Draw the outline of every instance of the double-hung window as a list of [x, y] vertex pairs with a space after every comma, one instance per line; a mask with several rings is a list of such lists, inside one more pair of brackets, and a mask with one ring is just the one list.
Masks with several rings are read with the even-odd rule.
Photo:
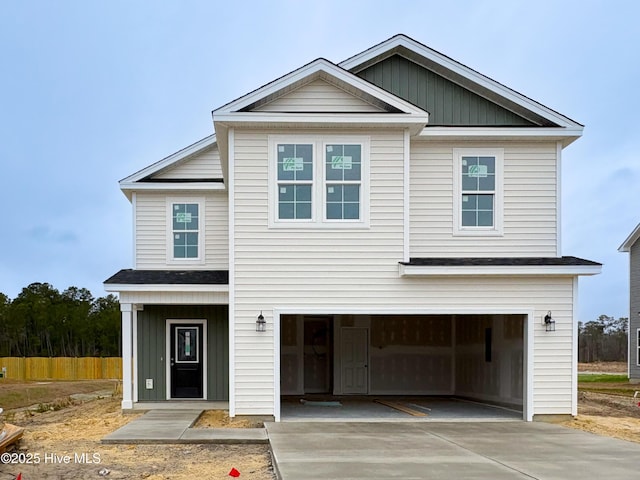
[[270, 227], [289, 227], [302, 226], [310, 228], [368, 227], [368, 137], [334, 136], [275, 136], [270, 136]]
[[454, 182], [455, 187], [454, 198], [454, 233], [461, 235], [467, 234], [474, 235], [502, 234], [502, 179], [503, 151], [499, 149], [480, 149], [456, 149], [453, 156], [455, 177]]
[[278, 201], [278, 218], [282, 220], [312, 220], [312, 195], [314, 175], [313, 154], [313, 144], [305, 143], [279, 143], [277, 147], [277, 179]]
[[193, 199], [189, 198], [181, 199], [173, 199], [169, 198], [167, 202], [168, 215], [167, 256], [168, 262], [172, 263], [189, 262], [198, 262], [203, 260], [203, 247], [202, 242], [203, 234], [203, 209], [204, 201], [201, 199]]
[[330, 220], [360, 220], [361, 191], [362, 175], [362, 146], [358, 144], [326, 144], [325, 149], [325, 186], [326, 190], [325, 211], [325, 219]]

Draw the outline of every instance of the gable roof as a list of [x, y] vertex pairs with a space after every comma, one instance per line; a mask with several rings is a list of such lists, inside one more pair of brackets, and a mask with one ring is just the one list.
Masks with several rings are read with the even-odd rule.
[[[217, 144], [216, 135], [212, 134], [146, 167], [123, 179], [119, 183], [121, 189], [130, 200], [132, 190], [151, 189], [156, 189], [159, 183], [164, 183], [164, 189], [187, 189], [183, 184], [190, 183], [190, 189], [206, 187], [212, 189], [224, 189], [223, 178], [200, 179], [194, 182], [184, 179], [175, 179], [164, 181], [161, 179], [151, 179], [156, 174], [168, 170], [211, 148]], [[170, 184], [174, 184], [173, 188]]]
[[399, 55], [449, 80], [537, 125], [546, 127], [553, 126], [568, 129], [577, 136], [581, 135], [583, 125], [500, 83], [403, 34], [393, 36], [387, 40], [341, 62], [339, 66], [357, 74], [377, 63], [395, 55]]
[[629, 252], [633, 246], [638, 240], [640, 237], [640, 225], [639, 223], [618, 249], [619, 252]]
[[225, 114], [247, 112], [258, 106], [263, 105], [303, 85], [319, 78], [331, 83], [356, 96], [390, 113], [397, 113], [412, 114], [421, 118], [416, 121], [426, 124], [428, 120], [428, 113], [412, 104], [366, 81], [325, 59], [319, 58], [247, 94], [220, 107], [212, 112], [214, 121]]

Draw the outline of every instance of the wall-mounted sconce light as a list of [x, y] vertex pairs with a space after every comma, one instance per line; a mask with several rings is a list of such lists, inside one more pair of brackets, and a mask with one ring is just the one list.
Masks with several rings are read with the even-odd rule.
[[548, 311], [544, 318], [545, 331], [547, 332], [551, 332], [555, 331], [555, 320], [553, 320], [551, 313], [551, 311]]
[[266, 321], [261, 310], [261, 312], [257, 318], [256, 323], [256, 332], [265, 332], [266, 330]]

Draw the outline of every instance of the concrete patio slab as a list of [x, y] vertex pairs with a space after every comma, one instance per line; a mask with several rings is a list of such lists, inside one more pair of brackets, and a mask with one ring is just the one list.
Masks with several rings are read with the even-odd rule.
[[394, 423], [322, 423], [283, 422], [266, 424], [278, 475], [282, 480], [339, 479], [450, 479], [454, 478], [495, 480], [518, 479], [559, 480], [583, 480], [587, 478], [628, 479], [637, 477], [637, 459], [640, 455], [640, 444], [616, 440], [550, 424], [517, 422], [481, 423], [438, 423], [434, 422]]
[[267, 443], [268, 439], [264, 428], [192, 428], [203, 410], [174, 410], [152, 410], [103, 438], [101, 442], [107, 444], [202, 444], [210, 443], [221, 444], [248, 444]]
[[192, 426], [201, 414], [203, 410], [152, 410], [103, 438], [101, 443], [173, 443], [177, 442], [187, 429]]

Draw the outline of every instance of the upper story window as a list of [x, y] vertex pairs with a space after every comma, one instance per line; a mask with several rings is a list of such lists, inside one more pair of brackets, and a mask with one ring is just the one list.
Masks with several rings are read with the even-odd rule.
[[168, 262], [198, 262], [203, 260], [203, 247], [202, 243], [204, 226], [203, 223], [203, 213], [204, 201], [201, 199], [168, 199], [167, 205], [168, 209], [168, 221], [167, 256]]
[[277, 145], [277, 178], [278, 200], [278, 219], [289, 220], [295, 219], [306, 220], [312, 219], [313, 161], [313, 144], [292, 144], [282, 143]]
[[454, 234], [461, 235], [502, 235], [502, 214], [503, 210], [502, 185], [503, 149], [455, 149], [453, 157], [454, 167]]
[[271, 136], [270, 141], [270, 227], [297, 227], [295, 226], [337, 228], [352, 227], [368, 227], [368, 157], [369, 141], [367, 137], [348, 137], [326, 136], [309, 137], [295, 136]]

